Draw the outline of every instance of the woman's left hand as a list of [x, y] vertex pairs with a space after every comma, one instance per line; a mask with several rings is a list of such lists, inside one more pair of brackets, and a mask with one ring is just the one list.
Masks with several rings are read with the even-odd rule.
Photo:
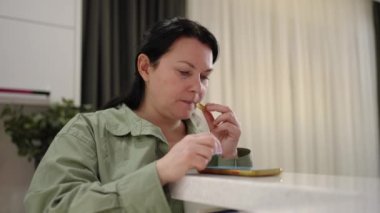
[[[211, 133], [215, 135], [219, 140], [221, 144], [223, 152], [222, 157], [225, 158], [233, 158], [237, 156], [237, 147], [241, 132], [240, 126], [234, 114], [230, 108], [226, 106], [212, 103], [205, 104], [205, 108], [206, 109], [202, 110], [208, 124]], [[212, 112], [217, 112], [222, 113], [215, 118], [211, 113]]]

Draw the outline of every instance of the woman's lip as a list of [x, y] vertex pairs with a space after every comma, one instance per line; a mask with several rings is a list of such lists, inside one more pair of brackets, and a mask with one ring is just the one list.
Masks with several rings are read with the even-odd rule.
[[184, 104], [192, 105], [194, 108], [196, 105], [197, 104], [193, 101], [189, 101], [183, 100], [182, 102], [186, 103]]
[[183, 102], [190, 104], [197, 104], [193, 101], [189, 101], [183, 100]]

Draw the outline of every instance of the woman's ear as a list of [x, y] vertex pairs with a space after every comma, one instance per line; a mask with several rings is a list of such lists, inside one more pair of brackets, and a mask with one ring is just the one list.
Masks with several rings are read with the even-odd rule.
[[144, 81], [148, 81], [150, 72], [149, 74], [149, 72], [151, 67], [150, 61], [147, 55], [142, 53], [138, 55], [137, 62], [137, 68], [139, 73], [144, 80]]

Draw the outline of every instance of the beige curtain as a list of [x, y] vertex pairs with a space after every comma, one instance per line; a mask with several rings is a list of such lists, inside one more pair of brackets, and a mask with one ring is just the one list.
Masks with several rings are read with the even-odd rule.
[[240, 145], [251, 148], [255, 166], [282, 166], [286, 172], [298, 172], [343, 175], [379, 176], [379, 152], [375, 58], [371, 0], [188, 0], [187, 15], [191, 18], [207, 26], [217, 37], [221, 45], [221, 56], [211, 77], [208, 101], [223, 103], [232, 106], [241, 122], [243, 132]]

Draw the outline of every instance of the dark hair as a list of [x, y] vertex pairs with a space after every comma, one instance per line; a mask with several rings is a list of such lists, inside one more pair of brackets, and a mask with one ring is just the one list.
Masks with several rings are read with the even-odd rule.
[[144, 34], [142, 43], [135, 58], [135, 78], [129, 94], [126, 96], [122, 96], [113, 100], [106, 104], [104, 108], [116, 107], [121, 104], [124, 103], [133, 110], [139, 107], [144, 97], [145, 89], [145, 83], [137, 69], [137, 61], [138, 55], [142, 53], [148, 56], [152, 64], [158, 64], [161, 56], [168, 52], [173, 43], [178, 39], [182, 37], [186, 37], [195, 38], [211, 48], [213, 56], [213, 64], [216, 60], [218, 55], [218, 44], [216, 39], [212, 33], [207, 29], [198, 23], [185, 18], [174, 17], [176, 18], [164, 20], [159, 22], [153, 26]]

